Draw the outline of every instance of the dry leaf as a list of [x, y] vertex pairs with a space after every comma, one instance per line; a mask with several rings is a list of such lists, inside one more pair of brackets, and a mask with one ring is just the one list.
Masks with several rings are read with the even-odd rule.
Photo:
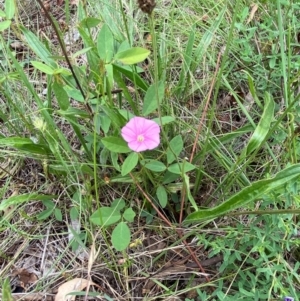
[[246, 24], [249, 24], [253, 19], [256, 12], [258, 8], [258, 5], [256, 4], [252, 4], [251, 6], [252, 8], [249, 16], [247, 20]]
[[25, 289], [30, 285], [36, 282], [37, 282], [38, 278], [37, 275], [31, 272], [26, 269], [15, 269], [12, 273], [13, 276], [18, 276], [20, 282], [20, 286]]
[[68, 294], [75, 291], [81, 291], [87, 287], [89, 285], [97, 285], [93, 282], [82, 278], [75, 278], [63, 284], [58, 288], [58, 292], [56, 296], [55, 297], [55, 301], [71, 301], [75, 300], [76, 296], [75, 295], [71, 295], [65, 296]]

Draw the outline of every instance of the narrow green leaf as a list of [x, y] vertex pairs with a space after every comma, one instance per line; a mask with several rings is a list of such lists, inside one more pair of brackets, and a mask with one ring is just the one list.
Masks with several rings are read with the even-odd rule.
[[123, 217], [126, 221], [130, 222], [133, 222], [136, 215], [136, 214], [133, 210], [132, 208], [128, 208], [124, 211], [123, 216]]
[[247, 74], [248, 80], [248, 84], [250, 92], [255, 101], [260, 108], [263, 109], [263, 106], [258, 97], [256, 91], [254, 81], [252, 77], [247, 71], [243, 70], [243, 72]]
[[1, 200], [0, 206], [0, 210], [4, 210], [10, 206], [13, 206], [21, 204], [29, 201], [36, 200], [41, 200], [39, 201], [46, 200], [50, 200], [54, 198], [56, 196], [54, 195], [43, 195], [35, 193], [27, 193], [29, 194], [17, 195], [16, 195], [2, 201]]
[[122, 138], [110, 136], [111, 137], [106, 137], [101, 139], [101, 141], [106, 148], [115, 153], [127, 153], [131, 151], [127, 144]]
[[37, 37], [31, 32], [23, 26], [19, 26], [27, 42], [27, 44], [42, 61], [51, 66], [54, 68], [58, 65], [56, 63], [52, 58], [51, 60], [51, 55], [52, 55], [49, 51], [39, 39], [38, 37]]
[[111, 161], [113, 165], [113, 166], [117, 171], [121, 172], [121, 169], [118, 163], [118, 153], [112, 152], [110, 152]]
[[108, 227], [107, 226], [114, 224], [120, 220], [121, 216], [120, 212], [116, 208], [106, 207], [101, 207], [92, 214], [90, 218], [91, 222], [92, 222], [96, 225]]
[[159, 186], [158, 186], [156, 191], [156, 195], [162, 208], [165, 208], [168, 202], [168, 197], [166, 189], [161, 185]]
[[275, 103], [272, 98], [270, 94], [267, 91], [265, 94], [265, 106], [264, 111], [260, 120], [248, 144], [246, 154], [248, 155], [252, 152], [260, 148], [262, 144], [270, 129], [270, 127], [274, 114]]
[[131, 172], [136, 166], [138, 162], [138, 153], [134, 152], [133, 152], [125, 159], [123, 164], [122, 167], [121, 175], [124, 176]]
[[90, 114], [83, 110], [76, 108], [72, 107], [68, 107], [67, 110], [59, 110], [56, 112], [62, 116], [66, 117], [70, 117], [83, 118], [90, 118]]
[[113, 68], [112, 64], [106, 64], [105, 67], [107, 81], [109, 85], [109, 87], [113, 87], [114, 81], [113, 83], [114, 76], [113, 72]]
[[9, 278], [6, 278], [3, 283], [2, 291], [2, 295], [3, 301], [5, 300], [6, 301], [13, 301], [15, 300], [12, 295], [11, 289], [10, 282]]
[[77, 57], [86, 53], [92, 49], [92, 47], [86, 47], [88, 48], [84, 48], [78, 51], [73, 54], [72, 55], [71, 57], [73, 60]]
[[0, 10], [0, 18], [6, 18], [6, 16], [5, 12], [1, 9]]
[[170, 141], [169, 146], [167, 150], [167, 160], [168, 164], [172, 163], [179, 155], [183, 148], [183, 141], [181, 135], [177, 135]]
[[138, 74], [130, 70], [128, 70], [127, 66], [120, 66], [116, 64], [113, 64], [114, 74], [115, 76], [116, 71], [118, 71], [129, 79], [131, 82], [136, 84], [142, 91], [146, 92], [149, 86]]
[[144, 48], [138, 47], [134, 47], [127, 50], [119, 52], [115, 55], [115, 60], [117, 60], [123, 63], [123, 64], [127, 64], [129, 65], [138, 63], [143, 61], [149, 56], [150, 52], [150, 51]]
[[191, 192], [191, 188], [189, 178], [185, 173], [183, 176], [183, 178], [185, 186], [188, 199], [195, 210], [197, 211], [198, 209], [197, 205], [193, 197]]
[[52, 75], [54, 74], [54, 69], [51, 67], [50, 67], [43, 63], [36, 61], [31, 61], [31, 64], [37, 69], [47, 74]]
[[158, 108], [158, 104], [157, 97], [156, 88], [158, 88], [158, 94], [159, 102], [160, 104], [164, 96], [164, 82], [162, 81], [160, 81], [158, 85], [158, 87], [154, 84], [149, 87], [146, 93], [144, 100], [142, 112], [143, 115], [146, 116], [148, 115]]
[[15, 4], [15, 0], [6, 0], [5, 3], [5, 10], [6, 18], [10, 20], [13, 19], [13, 18], [15, 14], [15, 8], [16, 10]]
[[28, 138], [13, 137], [9, 137], [7, 138], [1, 138], [0, 141], [0, 146], [20, 146], [28, 144], [33, 144], [33, 142], [32, 140]]
[[275, 190], [275, 189], [279, 188], [285, 184], [288, 183], [297, 178], [299, 178], [300, 172], [300, 164], [295, 164], [284, 169], [277, 173], [273, 178], [260, 180], [253, 183], [249, 186], [246, 187], [236, 194], [221, 204], [211, 209], [204, 210], [202, 209], [189, 215], [185, 221], [186, 223], [191, 222], [198, 222], [203, 220], [212, 219], [225, 214], [243, 206], [258, 199], [263, 195]]
[[146, 160], [142, 160], [141, 163], [146, 168], [155, 172], [161, 172], [166, 170], [166, 167], [162, 162], [154, 160], [148, 159]]
[[176, 90], [175, 95], [180, 97], [181, 96], [184, 89], [188, 86], [187, 82], [189, 78], [190, 71], [190, 67], [192, 60], [192, 54], [194, 46], [195, 32], [196, 32], [194, 24], [193, 27], [190, 31], [190, 33], [186, 47], [183, 57], [182, 67], [180, 73], [179, 79]]
[[171, 172], [175, 174], [181, 174], [194, 170], [196, 167], [192, 164], [188, 162], [183, 162], [185, 163], [176, 163], [169, 166], [168, 169]]
[[172, 122], [176, 120], [174, 117], [170, 116], [163, 116], [162, 118], [161, 116], [161, 121], [160, 123], [160, 118], [155, 118], [151, 120], [155, 121], [158, 125], [162, 126], [160, 125], [164, 125]]
[[122, 251], [126, 249], [130, 242], [131, 234], [130, 235], [130, 230], [126, 223], [124, 222], [120, 222], [113, 231], [112, 234], [112, 243], [116, 250], [118, 251]]
[[11, 23], [11, 21], [10, 20], [7, 20], [0, 22], [0, 31], [3, 31], [10, 27]]
[[97, 40], [97, 48], [99, 56], [104, 62], [108, 63], [112, 60], [114, 52], [114, 39], [112, 33], [107, 24], [104, 23], [98, 35]]
[[51, 154], [51, 151], [48, 145], [40, 144], [35, 144], [31, 143], [31, 144], [18, 145], [14, 145], [14, 147], [25, 152], [27, 152], [31, 154], [34, 154], [47, 155]]
[[201, 61], [202, 61], [204, 55], [207, 53], [208, 49], [215, 38], [215, 34], [224, 20], [224, 15], [227, 10], [225, 5], [216, 18], [215, 17], [212, 24], [203, 34], [199, 44], [194, 52], [194, 56], [191, 65], [189, 72], [193, 74], [199, 66]]
[[60, 109], [64, 111], [68, 109], [70, 105], [69, 98], [67, 93], [61, 85], [55, 81], [52, 86], [52, 88], [53, 90], [59, 105]]

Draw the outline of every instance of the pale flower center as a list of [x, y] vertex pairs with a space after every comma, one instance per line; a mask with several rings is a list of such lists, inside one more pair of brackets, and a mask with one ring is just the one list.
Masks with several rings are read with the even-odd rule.
[[144, 140], [144, 136], [142, 135], [138, 135], [137, 138], [138, 143], [139, 142], [143, 142]]

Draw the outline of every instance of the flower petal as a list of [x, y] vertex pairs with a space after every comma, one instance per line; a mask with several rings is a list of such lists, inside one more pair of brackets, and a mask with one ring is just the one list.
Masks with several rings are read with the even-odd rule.
[[[121, 133], [122, 137], [128, 144], [129, 148], [137, 152], [154, 149], [159, 145], [160, 141], [159, 132], [160, 134], [160, 128], [158, 124], [151, 120], [141, 117], [134, 117], [122, 128]], [[139, 135], [144, 137], [144, 141], [138, 141]]]

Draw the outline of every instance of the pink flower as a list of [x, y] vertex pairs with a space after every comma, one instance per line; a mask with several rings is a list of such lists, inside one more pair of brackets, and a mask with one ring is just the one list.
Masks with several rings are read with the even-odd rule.
[[123, 138], [128, 144], [129, 148], [136, 152], [139, 152], [156, 148], [160, 142], [160, 136], [159, 138], [160, 129], [159, 125], [153, 121], [142, 117], [134, 117], [121, 129], [121, 134]]

